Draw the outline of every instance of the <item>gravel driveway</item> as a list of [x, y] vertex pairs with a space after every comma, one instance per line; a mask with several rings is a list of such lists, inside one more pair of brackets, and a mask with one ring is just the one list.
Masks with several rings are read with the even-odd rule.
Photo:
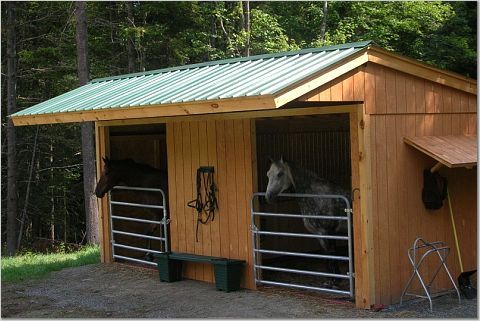
[[434, 312], [429, 311], [428, 302], [408, 303], [401, 307], [392, 306], [378, 312], [354, 308], [354, 303], [343, 300], [336, 300], [317, 293], [308, 293], [280, 288], [262, 288], [258, 291], [243, 290], [227, 293], [216, 291], [214, 285], [202, 282], [188, 280], [172, 283], [159, 282], [157, 270], [136, 267], [116, 263], [112, 264], [97, 264], [67, 269], [49, 274], [47, 278], [16, 283], [2, 283], [1, 314], [2, 318], [251, 318], [273, 318], [277, 319], [300, 318], [477, 318], [477, 300], [462, 300], [461, 306], [453, 294], [434, 299]]

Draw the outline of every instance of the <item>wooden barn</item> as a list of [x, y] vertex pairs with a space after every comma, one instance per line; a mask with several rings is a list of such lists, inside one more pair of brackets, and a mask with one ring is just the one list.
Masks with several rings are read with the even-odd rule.
[[[367, 308], [372, 304], [397, 304], [413, 270], [406, 254], [416, 238], [446, 242], [451, 249], [447, 264], [454, 278], [461, 274], [447, 202], [439, 210], [426, 210], [422, 201], [423, 171], [434, 167], [447, 178], [464, 270], [477, 269], [477, 198], [476, 182], [477, 88], [476, 81], [387, 51], [369, 41], [298, 51], [223, 60], [92, 80], [86, 85], [12, 115], [15, 126], [91, 121], [95, 122], [98, 176], [104, 167], [103, 156], [113, 159], [130, 158], [168, 171], [169, 250], [179, 252], [246, 260], [241, 287], [255, 289], [251, 202], [254, 192], [265, 192], [269, 156], [289, 158], [329, 179], [335, 179], [352, 191], [352, 208], [354, 294], [356, 306]], [[218, 205], [214, 220], [199, 227], [196, 241], [196, 213], [186, 204], [196, 197], [196, 170], [201, 166], [213, 166]], [[113, 262], [108, 197], [99, 199], [102, 262]], [[213, 269], [209, 264], [187, 263], [183, 272], [186, 278], [214, 282]], [[441, 273], [436, 280], [439, 286], [452, 287], [446, 275]], [[424, 274], [432, 276], [436, 267], [435, 262], [426, 262]], [[273, 245], [287, 248], [292, 242], [279, 240]]]

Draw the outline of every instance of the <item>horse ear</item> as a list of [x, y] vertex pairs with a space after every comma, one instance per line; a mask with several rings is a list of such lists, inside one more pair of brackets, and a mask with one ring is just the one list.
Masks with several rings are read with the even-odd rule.
[[280, 159], [280, 163], [284, 163], [283, 154]]
[[269, 156], [267, 157], [271, 164], [275, 162], [274, 161], [271, 156]]

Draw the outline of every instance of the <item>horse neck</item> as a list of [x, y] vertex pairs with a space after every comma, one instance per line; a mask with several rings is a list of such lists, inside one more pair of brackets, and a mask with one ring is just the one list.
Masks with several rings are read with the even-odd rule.
[[158, 187], [162, 186], [162, 172], [154, 170], [145, 170], [141, 168], [131, 168], [124, 171], [124, 174], [122, 176], [122, 182], [129, 186], [152, 187]]
[[292, 176], [293, 181], [294, 179], [294, 188], [296, 193], [308, 193], [312, 192], [312, 190], [311, 186], [314, 181], [319, 178], [312, 172], [295, 166], [290, 165], [290, 169]]

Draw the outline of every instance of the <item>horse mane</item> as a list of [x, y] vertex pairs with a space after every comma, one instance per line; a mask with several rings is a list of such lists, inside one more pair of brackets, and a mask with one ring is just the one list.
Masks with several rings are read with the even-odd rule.
[[149, 187], [160, 187], [166, 192], [168, 188], [167, 181], [167, 171], [160, 169], [155, 168], [147, 164], [137, 162], [130, 158], [126, 158], [128, 159], [112, 160], [109, 161], [109, 165], [114, 169], [124, 172], [124, 182], [127, 183], [125, 180], [132, 182], [138, 181], [143, 182], [140, 186]]
[[140, 170], [145, 172], [152, 171], [150, 172], [157, 171], [162, 171], [159, 169], [157, 169], [147, 164], [137, 162], [130, 158], [126, 158], [128, 159], [114, 160], [110, 160], [109, 163], [112, 167], [116, 167], [127, 168], [135, 167]]
[[284, 162], [290, 169], [292, 176], [293, 181], [296, 193], [305, 193], [306, 191], [310, 191], [311, 185], [312, 183], [316, 183], [329, 186], [336, 191], [341, 192], [341, 194], [345, 194], [345, 193], [336, 182], [319, 176], [314, 172], [308, 169], [301, 167], [295, 162], [287, 161], [284, 160]]

